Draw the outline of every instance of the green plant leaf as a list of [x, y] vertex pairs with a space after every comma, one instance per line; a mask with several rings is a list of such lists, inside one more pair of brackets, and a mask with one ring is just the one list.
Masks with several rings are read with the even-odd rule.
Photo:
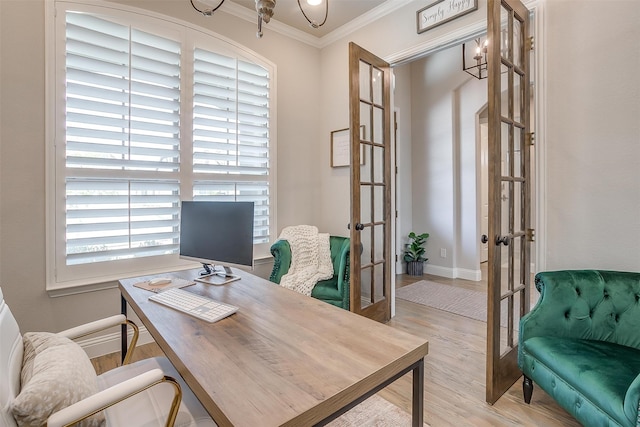
[[412, 231], [408, 235], [410, 242], [405, 251], [403, 255], [403, 260], [407, 262], [418, 261], [426, 261], [427, 259], [424, 255], [426, 251], [424, 247], [429, 236], [429, 233], [423, 233], [419, 235]]

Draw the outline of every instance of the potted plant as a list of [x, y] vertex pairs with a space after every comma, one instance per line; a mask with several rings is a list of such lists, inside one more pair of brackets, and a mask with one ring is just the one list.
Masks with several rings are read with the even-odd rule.
[[414, 276], [421, 276], [423, 273], [424, 262], [428, 260], [425, 256], [425, 245], [429, 235], [428, 233], [423, 233], [418, 235], [414, 232], [410, 232], [409, 236], [410, 242], [406, 246], [403, 258], [407, 263], [407, 274]]

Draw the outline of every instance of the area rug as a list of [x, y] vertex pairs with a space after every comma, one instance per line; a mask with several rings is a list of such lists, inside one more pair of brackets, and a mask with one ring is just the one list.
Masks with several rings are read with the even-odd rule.
[[430, 307], [478, 320], [486, 322], [487, 315], [486, 302], [486, 293], [481, 291], [475, 291], [448, 285], [439, 284], [431, 281], [422, 280], [397, 289], [396, 294], [398, 298]]
[[[327, 426], [334, 427], [394, 427], [411, 426], [411, 415], [388, 401], [376, 395], [374, 395], [333, 421], [327, 424]], [[424, 423], [424, 427], [428, 427], [428, 424]]]
[[[482, 291], [476, 291], [448, 285], [441, 284], [425, 280], [422, 280], [415, 283], [397, 289], [396, 294], [397, 298], [434, 308], [481, 321], [486, 322], [487, 317], [486, 292]], [[507, 322], [506, 315], [506, 305], [501, 314], [501, 325], [505, 327]], [[517, 312], [519, 306], [519, 302], [516, 298], [515, 303], [515, 309]], [[532, 308], [535, 302], [532, 297]], [[515, 325], [516, 330], [518, 325]]]

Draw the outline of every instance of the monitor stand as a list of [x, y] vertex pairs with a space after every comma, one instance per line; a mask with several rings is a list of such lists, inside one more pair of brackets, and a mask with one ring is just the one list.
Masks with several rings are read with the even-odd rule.
[[200, 276], [194, 281], [214, 285], [224, 285], [231, 282], [235, 281], [240, 280], [240, 276], [234, 275], [230, 267], [226, 266], [222, 266], [224, 270], [223, 271], [217, 270], [212, 265], [203, 263], [204, 271], [200, 272]]

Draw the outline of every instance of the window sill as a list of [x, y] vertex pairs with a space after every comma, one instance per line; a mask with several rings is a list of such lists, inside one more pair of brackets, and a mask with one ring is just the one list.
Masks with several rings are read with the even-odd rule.
[[[94, 292], [117, 288], [119, 280], [126, 276], [115, 276], [113, 277], [104, 277], [59, 283], [48, 283], [46, 291], [51, 298]], [[142, 271], [132, 276], [157, 275], [177, 271], [189, 270], [190, 269], [199, 268], [202, 264], [189, 262], [184, 264], [160, 270], [156, 269], [148, 271]], [[272, 262], [273, 258], [270, 256], [259, 258], [254, 260], [254, 266], [264, 265]]]
[[174, 266], [164, 269], [157, 269], [146, 271], [141, 271], [135, 274], [126, 276], [121, 275], [110, 277], [99, 277], [59, 283], [52, 282], [47, 284], [47, 293], [52, 298], [79, 294], [100, 291], [117, 288], [119, 280], [123, 278], [166, 273], [175, 271], [179, 271], [198, 268], [201, 264], [193, 263], [185, 263], [185, 264]]

